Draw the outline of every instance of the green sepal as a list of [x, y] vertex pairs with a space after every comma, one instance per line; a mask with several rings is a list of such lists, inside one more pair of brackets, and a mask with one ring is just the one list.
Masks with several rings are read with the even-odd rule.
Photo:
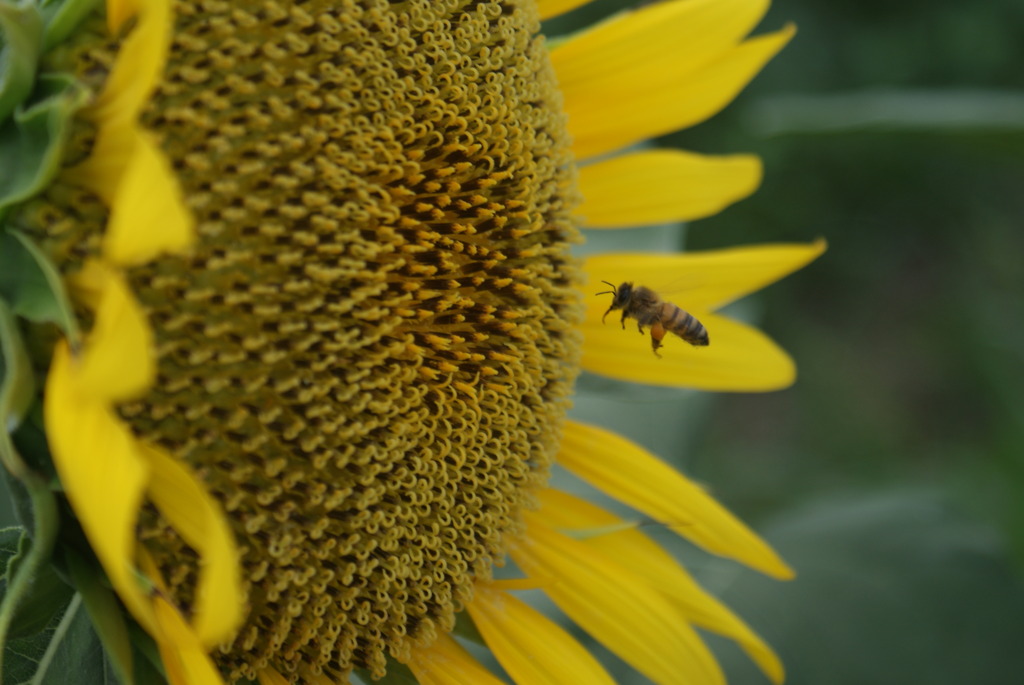
[[[58, 494], [64, 490], [56, 474], [45, 433], [41, 398], [31, 408], [28, 415], [16, 432], [11, 436], [16, 450], [27, 468], [39, 475], [49, 483], [52, 491]], [[22, 525], [29, 525], [30, 519], [21, 518]]]
[[39, 77], [28, 100], [17, 107], [6, 121], [0, 119], [0, 175], [0, 219], [7, 215], [11, 207], [41, 192], [52, 180], [59, 170], [64, 147], [69, 134], [73, 115], [88, 102], [88, 91], [68, 74], [47, 74]]
[[106, 581], [105, 576], [97, 564], [90, 562], [73, 550], [68, 550], [65, 556], [71, 579], [82, 598], [84, 606], [92, 621], [93, 627], [105, 650], [108, 658], [123, 685], [135, 685], [133, 664], [132, 645], [127, 619], [120, 603]]
[[167, 685], [168, 681], [157, 645], [151, 636], [135, 621], [131, 621], [128, 625], [130, 634], [134, 658], [134, 674], [135, 685]]
[[23, 234], [10, 228], [0, 234], [0, 297], [7, 301], [14, 314], [38, 323], [55, 323], [74, 346], [78, 344], [80, 333], [69, 298], [59, 273], [42, 250]]
[[[135, 662], [134, 679], [135, 685], [167, 685], [168, 681], [161, 668], [158, 668], [145, 658], [136, 658]], [[139, 656], [138, 652], [134, 653]]]
[[43, 52], [45, 53], [68, 38], [88, 14], [98, 10], [101, 0], [41, 0], [41, 10], [45, 25], [43, 37]]
[[7, 469], [0, 466], [0, 475], [4, 480], [4, 488], [0, 490], [0, 495], [7, 494], [15, 515], [17, 525], [31, 531], [33, 524], [32, 501], [22, 482], [13, 476]]
[[29, 95], [32, 91], [43, 43], [43, 18], [34, 2], [27, 0], [16, 2], [9, 0], [0, 0], [0, 122], [4, 122]]
[[[74, 595], [74, 590], [63, 581], [50, 564], [43, 564], [38, 568], [25, 594], [18, 603], [8, 635], [9, 639], [14, 639], [31, 636], [45, 629], [55, 617], [60, 617]], [[27, 532], [22, 529], [17, 552], [7, 560], [4, 578], [12, 578], [16, 576], [20, 565], [24, 562], [32, 544]]]
[[10, 441], [10, 433], [17, 429], [35, 400], [36, 392], [36, 383], [30, 360], [22, 340], [14, 314], [6, 303], [0, 298], [0, 424], [0, 460], [13, 473], [18, 476], [13, 446]]

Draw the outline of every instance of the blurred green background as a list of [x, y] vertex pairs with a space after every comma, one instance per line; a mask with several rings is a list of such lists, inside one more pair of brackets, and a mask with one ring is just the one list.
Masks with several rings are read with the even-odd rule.
[[[707, 123], [666, 138], [660, 143], [711, 154], [754, 151], [765, 160], [766, 178], [757, 195], [687, 228], [687, 250], [826, 237], [830, 250], [813, 265], [736, 306], [736, 314], [756, 322], [796, 358], [801, 377], [790, 390], [763, 395], [712, 395], [643, 388], [584, 377], [576, 416], [613, 427], [677, 464], [770, 540], [798, 571], [797, 581], [781, 584], [686, 548], [669, 535], [661, 536], [703, 580], [779, 650], [792, 684], [1017, 683], [1024, 675], [1024, 394], [1024, 4], [1019, 0], [957, 1], [777, 0], [758, 32], [797, 22], [799, 34], [730, 107]], [[733, 685], [768, 683], [734, 646], [712, 640]], [[546, 27], [560, 33], [636, 3], [601, 0]], [[623, 683], [646, 683], [610, 656], [611, 667]], [[653, 250], [678, 234], [656, 229], [645, 233]], [[606, 233], [596, 237], [596, 250], [617, 249], [624, 241]]]

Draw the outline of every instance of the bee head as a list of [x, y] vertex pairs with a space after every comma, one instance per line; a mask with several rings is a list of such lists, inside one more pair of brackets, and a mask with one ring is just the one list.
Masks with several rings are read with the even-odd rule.
[[617, 287], [611, 283], [606, 281], [601, 282], [609, 285], [612, 289], [608, 291], [604, 291], [597, 293], [598, 295], [609, 294], [613, 294], [613, 299], [609, 308], [602, 317], [602, 324], [608, 313], [615, 310], [624, 308], [628, 303], [632, 295], [633, 285], [631, 282], [624, 282]]

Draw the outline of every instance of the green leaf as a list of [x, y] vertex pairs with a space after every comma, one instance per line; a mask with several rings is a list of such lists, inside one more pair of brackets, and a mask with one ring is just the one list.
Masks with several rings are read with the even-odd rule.
[[[2, 685], [21, 685], [30, 681], [37, 669], [63, 617], [60, 615], [52, 619], [45, 629], [32, 636], [8, 641], [3, 645], [4, 667]], [[73, 683], [82, 681], [68, 680]]]
[[[13, 638], [30, 636], [44, 629], [54, 618], [61, 616], [75, 592], [63, 581], [50, 564], [43, 564], [32, 574], [31, 581], [18, 603], [8, 635]], [[32, 544], [26, 532], [19, 542], [19, 552], [8, 559], [5, 577], [10, 578], [16, 577], [20, 566], [24, 562]]]
[[43, 49], [44, 53], [65, 40], [72, 34], [83, 19], [91, 13], [97, 11], [101, 0], [43, 0], [41, 9], [45, 24], [43, 43]]
[[48, 322], [56, 324], [74, 345], [78, 343], [79, 329], [64, 284], [58, 272], [45, 254], [25, 235], [12, 229], [0, 233], [0, 297], [8, 302], [14, 314], [36, 322]]
[[[61, 612], [69, 599], [69, 588], [57, 577], [49, 563], [56, 537], [58, 524], [55, 498], [47, 485], [47, 479], [28, 468], [15, 450], [8, 432], [20, 423], [35, 395], [34, 380], [12, 311], [4, 301], [0, 300], [0, 415], [5, 425], [0, 431], [0, 457], [6, 473], [14, 475], [31, 499], [34, 534], [30, 540], [26, 531], [19, 539], [17, 552], [9, 556], [4, 570], [5, 586], [0, 608], [0, 645], [7, 645], [9, 640], [30, 636], [44, 630], [54, 616]], [[0, 652], [0, 673], [5, 655]]]
[[127, 619], [120, 603], [105, 581], [105, 577], [97, 563], [90, 563], [73, 550], [68, 550], [66, 557], [71, 578], [82, 597], [84, 605], [92, 621], [93, 626], [104, 647], [111, 664], [123, 685], [134, 685], [132, 646]]
[[39, 660], [29, 685], [66, 685], [70, 683], [86, 683], [98, 685], [118, 685], [118, 681], [106, 661], [100, 640], [93, 628], [80, 596], [76, 595], [52, 636], [45, 652]]
[[[73, 594], [56, 576], [50, 569], [45, 569], [43, 575], [31, 585], [40, 604], [32, 608], [21, 605], [17, 617], [25, 619], [19, 634], [4, 644], [4, 671], [3, 684], [26, 682], [31, 678], [63, 616]], [[0, 528], [0, 570], [3, 579], [1, 599], [6, 592], [8, 584], [23, 556], [28, 540], [27, 531], [20, 527]], [[64, 588], [51, 585], [54, 580]]]
[[20, 540], [24, 530], [21, 526], [11, 526], [0, 529], [0, 575], [0, 579], [6, 580], [6, 574], [7, 564], [10, 558], [17, 554], [20, 548]]
[[[42, 477], [26, 468], [19, 475], [19, 480], [28, 492], [32, 503], [32, 517], [34, 529], [30, 544], [26, 550], [24, 546], [28, 539], [27, 534], [21, 538], [19, 552], [9, 561], [6, 573], [6, 591], [0, 604], [0, 645], [7, 646], [20, 608], [26, 603], [33, 601], [34, 595], [33, 589], [37, 580], [45, 574], [56, 540], [58, 529], [58, 517], [55, 497]], [[0, 654], [0, 673], [4, 673], [4, 659], [7, 654], [6, 648]]]
[[59, 169], [65, 143], [70, 130], [72, 117], [88, 100], [88, 92], [69, 75], [53, 74], [39, 77], [29, 103], [18, 106], [7, 120], [0, 119], [0, 158], [5, 161], [0, 167], [0, 220], [5, 216], [11, 207], [37, 194], [49, 184]]
[[35, 4], [29, 0], [21, 2], [13, 2], [9, 0], [0, 0], [0, 122], [5, 121], [11, 114], [28, 96], [32, 89], [42, 45], [43, 31], [43, 21]]

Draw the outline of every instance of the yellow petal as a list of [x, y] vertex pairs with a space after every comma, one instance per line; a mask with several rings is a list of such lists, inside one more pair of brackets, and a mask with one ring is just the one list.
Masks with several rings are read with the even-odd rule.
[[[653, 588], [676, 601], [686, 619], [705, 629], [728, 637], [736, 641], [760, 667], [765, 674], [777, 685], [784, 680], [784, 670], [780, 660], [767, 644], [723, 604], [702, 589], [677, 561], [652, 540], [635, 528], [586, 537], [582, 542], [615, 560], [643, 579]], [[621, 519], [589, 502], [560, 491], [548, 488], [538, 493], [541, 506], [539, 513], [552, 528], [580, 531], [607, 529], [624, 523]]]
[[537, 4], [541, 19], [544, 20], [563, 14], [591, 1], [589, 0], [538, 0]]
[[658, 357], [652, 352], [649, 331], [643, 336], [638, 334], [635, 322], [627, 321], [624, 331], [613, 311], [605, 325], [588, 317], [583, 326], [585, 339], [581, 364], [584, 369], [605, 376], [629, 381], [669, 387], [683, 387], [714, 391], [755, 392], [778, 390], [792, 384], [796, 376], [796, 367], [788, 354], [757, 329], [719, 315], [690, 310], [708, 330], [710, 345], [696, 348], [674, 335], [666, 335]]
[[133, 0], [129, 1], [113, 0], [108, 3], [108, 28], [115, 33], [127, 19], [137, 15], [139, 19], [131, 32], [124, 40], [102, 91], [83, 115], [102, 127], [127, 125], [135, 122], [163, 72], [170, 43], [173, 22], [170, 0]]
[[121, 401], [135, 396], [150, 386], [155, 374], [155, 354], [152, 332], [140, 307], [132, 295], [123, 275], [93, 260], [87, 264], [72, 280], [72, 284], [95, 309], [95, 322], [86, 340], [84, 352], [78, 362], [78, 386], [96, 401], [109, 402]]
[[610, 431], [570, 421], [566, 423], [558, 462], [581, 478], [613, 497], [645, 514], [710, 552], [734, 559], [776, 578], [788, 579], [793, 577], [793, 572], [770, 547], [698, 486], [639, 446]]
[[139, 132], [136, 124], [131, 123], [123, 126], [111, 127], [100, 131], [94, 144], [92, 154], [81, 163], [63, 172], [62, 179], [68, 183], [84, 187], [99, 196], [108, 207], [113, 205], [125, 170], [133, 157], [135, 146], [139, 138]]
[[442, 635], [427, 648], [414, 648], [408, 665], [420, 685], [502, 685], [502, 681], [481, 665], [449, 635]]
[[53, 458], [61, 483], [91, 545], [115, 589], [138, 621], [151, 633], [155, 628], [152, 605], [137, 581], [134, 571], [135, 545], [134, 532], [148, 476], [147, 463], [136, 453], [134, 437], [107, 405], [82, 390], [78, 370], [65, 342], [60, 342], [56, 347], [45, 390], [44, 405], [46, 432]]
[[259, 685], [290, 685], [289, 681], [274, 669], [268, 667], [257, 674]]
[[616, 150], [640, 141], [690, 126], [705, 120], [724, 108], [772, 57], [789, 41], [795, 31], [791, 26], [780, 31], [748, 40], [729, 50], [721, 57], [692, 72], [679, 76], [656, 65], [648, 65], [646, 70], [611, 71], [606, 78], [588, 81], [565, 93], [565, 108], [568, 115], [568, 128], [573, 140], [573, 149], [577, 159], [585, 159]]
[[340, 683], [322, 674], [315, 674], [311, 672], [306, 668], [303, 674], [307, 685], [341, 685]]
[[721, 56], [739, 43], [756, 25], [767, 9], [769, 0], [673, 0], [655, 3], [635, 11], [624, 12], [581, 32], [574, 34], [551, 51], [551, 58], [561, 88], [567, 99], [592, 95], [592, 89], [598, 81], [608, 87], [636, 86], [650, 82], [675, 81]]
[[184, 201], [178, 181], [168, 161], [153, 138], [134, 123], [101, 131], [90, 157], [63, 175], [66, 182], [83, 186], [98, 195], [110, 208], [110, 216], [104, 236], [103, 251], [106, 258], [117, 265], [135, 265], [143, 263], [164, 252], [181, 252], [194, 241], [194, 220]]
[[148, 445], [140, 445], [139, 449], [150, 465], [151, 475], [149, 486], [149, 497], [166, 519], [199, 556], [200, 572], [196, 600], [193, 607], [195, 633], [200, 642], [209, 647], [230, 638], [242, 617], [243, 604], [241, 595], [238, 555], [233, 536], [219, 507], [184, 464], [173, 459], [160, 450]]
[[[515, 597], [477, 584], [473, 601], [467, 606], [467, 610], [494, 656], [518, 685], [615, 685], [613, 681], [591, 654], [563, 629]], [[476, 681], [467, 680], [459, 682], [472, 683]]]
[[158, 631], [154, 637], [164, 665], [170, 685], [224, 685], [220, 675], [200, 641], [177, 609], [160, 596], [154, 598], [154, 610]]
[[137, 13], [138, 21], [123, 43], [103, 91], [84, 115], [97, 124], [99, 128], [91, 156], [64, 174], [64, 181], [82, 186], [97, 194], [111, 209], [103, 247], [104, 257], [118, 265], [134, 265], [144, 262], [165, 251], [181, 251], [194, 240], [193, 220], [184, 203], [176, 177], [154, 138], [141, 130], [136, 120], [162, 73], [170, 40], [172, 18], [170, 0], [158, 0], [142, 3], [138, 0], [108, 3], [108, 19], [112, 32]]
[[107, 0], [106, 5], [106, 10], [108, 30], [111, 34], [116, 34], [117, 32], [124, 23], [138, 12], [141, 0]]
[[656, 683], [725, 683], [720, 668], [698, 635], [664, 599], [660, 594], [622, 566], [582, 543], [550, 529], [539, 515], [528, 511], [524, 516], [527, 532], [510, 546], [510, 554], [524, 574], [546, 576], [556, 580], [543, 588], [546, 594], [580, 627]]
[[[678, 301], [687, 308], [704, 311], [716, 309], [764, 287], [801, 268], [822, 254], [827, 246], [822, 239], [808, 244], [771, 244], [676, 254], [646, 253], [619, 253], [588, 257], [584, 264], [584, 271], [591, 285], [606, 281], [617, 284], [628, 281], [651, 288], [670, 301]], [[610, 302], [607, 298], [588, 298], [588, 317], [598, 321]]]
[[190, 245], [194, 238], [194, 222], [185, 204], [180, 187], [168, 160], [160, 151], [153, 137], [136, 129], [136, 138], [119, 184], [110, 204], [111, 212], [104, 236], [103, 255], [118, 265], [137, 265], [150, 260], [164, 252], [180, 252]]
[[757, 157], [746, 155], [712, 157], [674, 150], [655, 150], [624, 155], [585, 166], [579, 170], [579, 186], [584, 200], [577, 212], [586, 228], [614, 228], [693, 220], [715, 214], [730, 204], [751, 194], [760, 185], [763, 167]]

